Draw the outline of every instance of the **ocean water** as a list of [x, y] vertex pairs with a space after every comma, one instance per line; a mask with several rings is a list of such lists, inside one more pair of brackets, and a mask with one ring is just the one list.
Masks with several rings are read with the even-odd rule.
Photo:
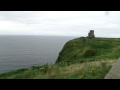
[[0, 73], [3, 73], [19, 69], [26, 68], [33, 66], [43, 65], [48, 63], [49, 64], [54, 64], [59, 54], [59, 53], [62, 49], [65, 43], [70, 40], [75, 38], [77, 37], [57, 36], [40, 36], [24, 35], [4, 35], [2, 36], [1, 34], [0, 39]]

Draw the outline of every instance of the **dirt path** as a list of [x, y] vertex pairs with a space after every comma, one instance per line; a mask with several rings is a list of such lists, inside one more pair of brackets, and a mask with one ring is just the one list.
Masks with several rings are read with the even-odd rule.
[[112, 67], [111, 69], [104, 78], [105, 79], [120, 79], [120, 58], [119, 58]]

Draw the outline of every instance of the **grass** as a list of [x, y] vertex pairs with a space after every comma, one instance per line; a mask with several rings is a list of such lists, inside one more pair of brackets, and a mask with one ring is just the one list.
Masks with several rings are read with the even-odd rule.
[[103, 60], [111, 59], [115, 59], [119, 58], [120, 54], [120, 39], [114, 38], [100, 38], [88, 39], [84, 39], [78, 38], [73, 40], [72, 40], [66, 43], [65, 45], [59, 54], [59, 56], [56, 62], [56, 63], [69, 62], [76, 63], [76, 62], [80, 63], [88, 61], [100, 60], [105, 59]]
[[103, 79], [107, 72], [109, 71], [113, 64], [116, 60], [103, 60], [99, 61], [94, 61], [75, 64], [67, 65], [68, 64], [62, 65], [55, 64], [51, 65], [47, 65], [49, 64], [42, 66], [34, 66], [30, 68], [26, 69], [23, 69], [7, 73], [1, 74], [0, 75], [0, 79]]

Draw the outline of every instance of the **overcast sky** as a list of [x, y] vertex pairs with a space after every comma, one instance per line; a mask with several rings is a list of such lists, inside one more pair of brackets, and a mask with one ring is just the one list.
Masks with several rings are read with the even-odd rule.
[[95, 36], [98, 37], [120, 37], [120, 11], [108, 11], [110, 12], [102, 11], [0, 11], [0, 35], [46, 35], [65, 36], [87, 36], [89, 31], [90, 30], [94, 30]]

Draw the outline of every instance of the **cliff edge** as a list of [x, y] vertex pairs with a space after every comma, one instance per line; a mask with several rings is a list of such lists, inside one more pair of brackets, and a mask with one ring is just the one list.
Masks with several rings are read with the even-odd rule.
[[118, 38], [95, 38], [91, 39], [87, 38], [78, 38], [71, 40], [66, 43], [63, 48], [60, 52], [57, 61], [56, 59], [56, 63], [66, 63], [64, 62], [71, 63], [79, 63], [91, 61], [101, 60], [114, 59], [118, 59], [120, 56], [120, 39]]

